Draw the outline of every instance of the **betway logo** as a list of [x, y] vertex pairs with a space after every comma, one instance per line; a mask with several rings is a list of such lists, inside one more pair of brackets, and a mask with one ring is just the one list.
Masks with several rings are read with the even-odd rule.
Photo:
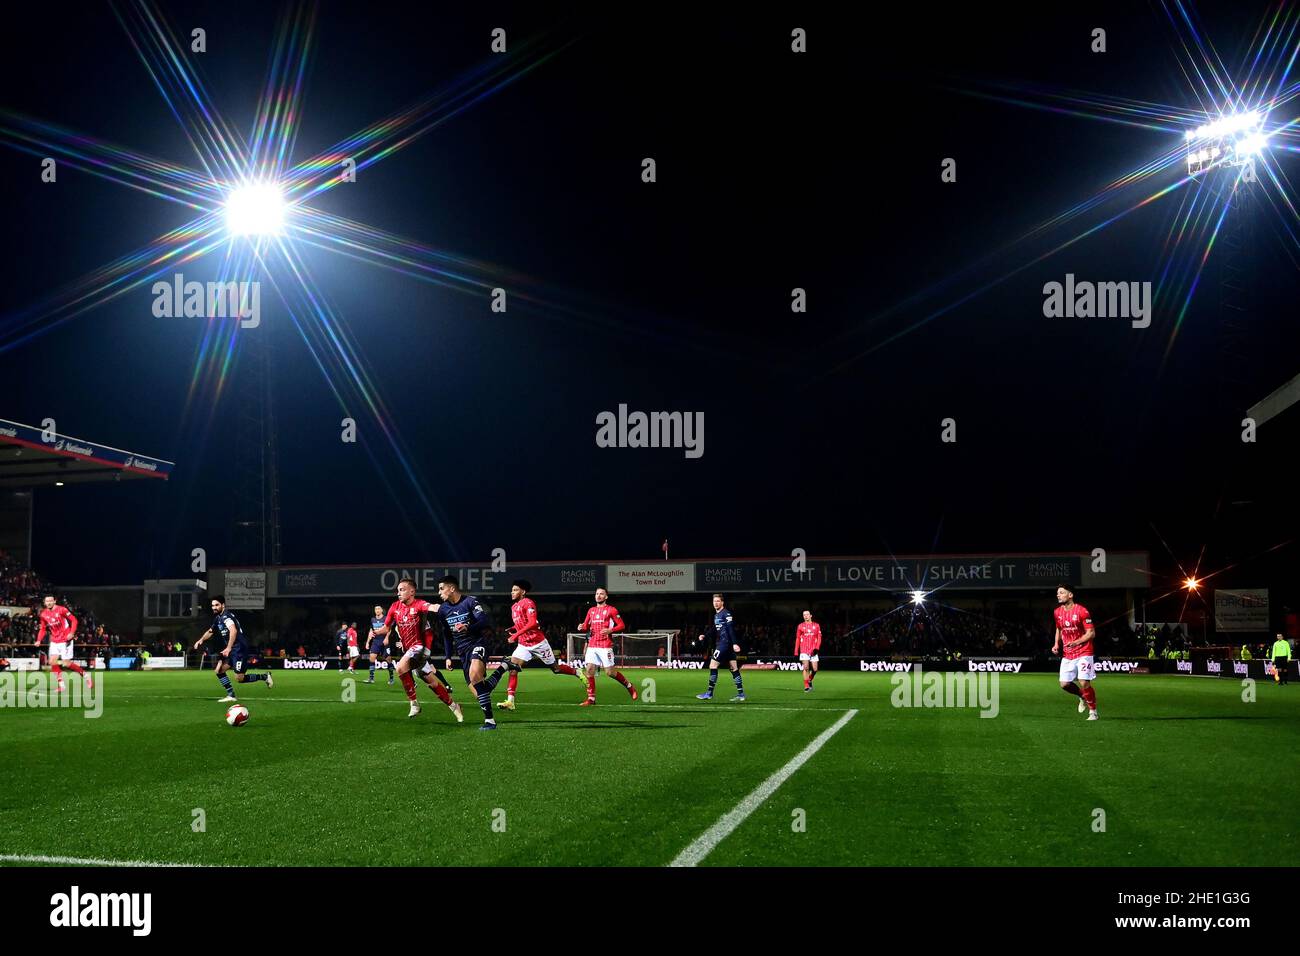
[[860, 671], [867, 672], [878, 672], [882, 671], [891, 672], [906, 672], [911, 671], [913, 666], [912, 662], [904, 662], [884, 661], [878, 662], [860, 661]]
[[1233, 663], [1234, 674], [1239, 675], [1247, 675], [1249, 671], [1247, 662], [1238, 661]]
[[968, 672], [1002, 672], [1019, 673], [1023, 666], [1023, 662], [981, 661], [969, 660], [968, 665]]
[[761, 659], [756, 659], [755, 664], [761, 666], [770, 663], [775, 669], [783, 671], [798, 671], [802, 670], [802, 664], [798, 662], [785, 662], [777, 660], [770, 661], [765, 661]]
[[1207, 661], [1207, 672], [1217, 674], [1221, 673], [1221, 663], [1217, 661]]
[[1181, 672], [1192, 673], [1192, 662], [1188, 661], [1179, 660], [1175, 662], [1177, 672]]
[[1094, 667], [1097, 672], [1105, 672], [1132, 673], [1137, 671], [1140, 665], [1134, 662], [1128, 661], [1115, 661], [1103, 660], [1101, 661], [1096, 661]]
[[285, 659], [283, 665], [284, 669], [300, 669], [323, 670], [327, 669], [327, 662], [322, 660], [290, 659]]
[[136, 937], [149, 936], [151, 929], [151, 893], [93, 893], [81, 894], [77, 885], [72, 885], [70, 893], [56, 893], [50, 899], [51, 908], [50, 924], [54, 927], [130, 927]]
[[656, 659], [656, 667], [672, 669], [703, 669], [704, 663], [700, 661], [686, 661], [676, 660], [669, 662], [662, 659]]

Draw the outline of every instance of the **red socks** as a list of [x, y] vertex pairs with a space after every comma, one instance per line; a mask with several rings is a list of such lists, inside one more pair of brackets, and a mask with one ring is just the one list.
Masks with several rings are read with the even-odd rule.
[[58, 682], [62, 682], [62, 669], [60, 665], [55, 664], [50, 666], [52, 673]]
[[594, 700], [596, 696], [595, 691], [595, 675], [590, 675], [587, 677], [588, 693], [588, 698]]
[[78, 664], [72, 661], [66, 661], [63, 666], [65, 666], [70, 670], [84, 677], [85, 673], [82, 667]]
[[1086, 703], [1090, 710], [1096, 710], [1096, 697], [1094, 689], [1090, 686], [1080, 689], [1080, 695]]
[[[428, 683], [433, 691], [445, 705], [450, 706], [452, 701], [451, 696], [447, 689], [441, 682], [435, 679]], [[412, 685], [412, 695], [415, 689]]]
[[628, 680], [616, 669], [614, 670], [609, 670], [606, 672], [608, 676], [614, 679], [624, 686], [625, 688], [630, 690], [632, 686]]
[[564, 664], [558, 664], [555, 670], [555, 673], [567, 675], [576, 675], [577, 671], [572, 666]]
[[408, 671], [400, 675], [402, 685], [410, 701], [415, 703], [416, 699], [416, 690], [413, 677]]
[[508, 683], [508, 696], [512, 697], [515, 696], [518, 684], [518, 673], [513, 671], [509, 674]]

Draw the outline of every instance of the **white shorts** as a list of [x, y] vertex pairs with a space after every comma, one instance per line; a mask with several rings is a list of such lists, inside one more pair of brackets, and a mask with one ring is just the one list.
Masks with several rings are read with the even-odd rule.
[[349, 652], [349, 658], [354, 659], [360, 657], [360, 651], [358, 647], [354, 646], [349, 646], [348, 650]]
[[818, 660], [818, 656], [817, 652], [813, 652], [812, 654], [802, 653], [798, 656], [801, 662], [816, 661]]
[[406, 650], [402, 655], [400, 661], [409, 661], [409, 668], [413, 670], [417, 669], [423, 664], [430, 660], [431, 652], [421, 645], [416, 645]]
[[549, 666], [556, 664], [556, 658], [548, 641], [543, 640], [535, 644], [531, 645], [518, 644], [511, 654], [512, 658], [525, 662], [536, 659]]
[[1072, 659], [1062, 659], [1060, 666], [1059, 679], [1061, 683], [1073, 682], [1076, 678], [1091, 681], [1097, 679], [1093, 655], [1088, 655]]
[[49, 645], [47, 655], [50, 662], [56, 659], [71, 660], [74, 648], [74, 642], [70, 642], [57, 643], [51, 642]]
[[607, 670], [614, 668], [615, 665], [613, 648], [589, 647], [585, 650], [585, 664], [593, 664]]

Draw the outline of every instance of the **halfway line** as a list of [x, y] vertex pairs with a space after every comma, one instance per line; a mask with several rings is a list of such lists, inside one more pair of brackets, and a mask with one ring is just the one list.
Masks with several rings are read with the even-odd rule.
[[821, 734], [785, 765], [773, 774], [731, 811], [718, 820], [715, 824], [687, 847], [670, 863], [669, 867], [688, 867], [697, 865], [724, 839], [729, 835], [791, 776], [819, 750], [825, 743], [857, 714], [859, 710], [853, 709], [844, 714], [837, 722]]

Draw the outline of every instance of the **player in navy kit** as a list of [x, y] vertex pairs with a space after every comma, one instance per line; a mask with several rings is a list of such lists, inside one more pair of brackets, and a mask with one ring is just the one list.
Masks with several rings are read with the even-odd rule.
[[218, 594], [211, 599], [211, 609], [214, 615], [212, 626], [199, 638], [192, 649], [197, 650], [215, 633], [223, 643], [223, 648], [216, 656], [216, 675], [228, 695], [220, 702], [236, 702], [232, 684], [226, 674], [227, 670], [234, 670], [240, 683], [266, 681], [268, 689], [274, 686], [271, 673], [253, 674], [245, 672], [250, 650], [246, 637], [235, 615], [226, 609], [224, 595]]
[[474, 690], [485, 718], [480, 730], [497, 730], [492, 708], [491, 694], [502, 676], [514, 667], [509, 663], [500, 664], [490, 677], [485, 674], [492, 631], [491, 621], [485, 610], [474, 596], [460, 594], [458, 578], [448, 575], [438, 582], [438, 591], [441, 602], [435, 613], [446, 623], [448, 629], [444, 636], [447, 669], [451, 669], [453, 656], [459, 656], [466, 683]]
[[388, 683], [390, 687], [394, 682], [394, 667], [391, 655], [389, 651], [389, 637], [384, 629], [385, 613], [383, 606], [376, 605], [373, 609], [373, 615], [370, 627], [369, 658], [370, 662], [368, 683], [373, 684], [377, 660], [382, 658], [386, 664], [388, 671]]
[[713, 603], [715, 614], [714, 623], [717, 643], [710, 660], [710, 672], [708, 690], [704, 693], [696, 695], [699, 700], [711, 700], [718, 677], [719, 665], [724, 662], [729, 666], [738, 695], [731, 702], [742, 702], [746, 700], [739, 664], [737, 658], [741, 651], [738, 639], [735, 634], [734, 621], [730, 611], [726, 609], [722, 594], [713, 594]]

